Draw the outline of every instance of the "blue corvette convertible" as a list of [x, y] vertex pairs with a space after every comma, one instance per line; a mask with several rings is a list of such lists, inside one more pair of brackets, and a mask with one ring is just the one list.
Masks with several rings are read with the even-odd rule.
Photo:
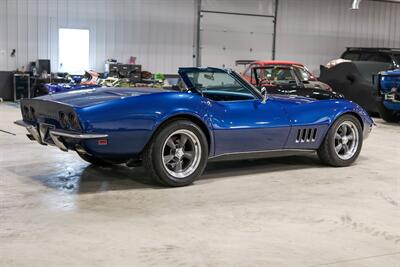
[[53, 145], [64, 151], [73, 150], [83, 159], [93, 164], [115, 164], [126, 163], [131, 166], [143, 165], [158, 182], [170, 186], [181, 186], [190, 184], [204, 171], [208, 160], [263, 157], [297, 154], [304, 152], [317, 152], [322, 162], [334, 166], [348, 166], [356, 160], [360, 152], [363, 141], [370, 133], [373, 122], [364, 110], [355, 103], [342, 99], [318, 100], [302, 97], [267, 95], [265, 90], [259, 91], [233, 71], [219, 68], [180, 68], [179, 73], [184, 83], [179, 90], [168, 90], [145, 88], [99, 88], [45, 96], [21, 101], [22, 120], [15, 123], [27, 128], [29, 138], [43, 145]]

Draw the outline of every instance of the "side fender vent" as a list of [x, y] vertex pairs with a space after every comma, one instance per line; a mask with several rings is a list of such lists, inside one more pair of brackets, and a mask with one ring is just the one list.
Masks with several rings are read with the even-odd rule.
[[302, 128], [304, 129], [299, 129], [298, 128], [295, 142], [298, 143], [310, 142], [314, 142], [316, 141], [317, 133], [317, 128]]

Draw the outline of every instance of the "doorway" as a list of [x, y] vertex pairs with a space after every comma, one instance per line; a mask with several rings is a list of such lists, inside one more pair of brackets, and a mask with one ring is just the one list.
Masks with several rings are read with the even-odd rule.
[[58, 72], [67, 72], [71, 74], [83, 74], [85, 70], [89, 70], [89, 35], [90, 33], [88, 29], [82, 29], [60, 28], [59, 31], [59, 65]]

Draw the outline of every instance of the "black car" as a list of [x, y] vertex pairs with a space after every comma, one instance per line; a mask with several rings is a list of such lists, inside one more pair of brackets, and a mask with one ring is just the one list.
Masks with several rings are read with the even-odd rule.
[[295, 70], [293, 66], [285, 65], [268, 65], [270, 66], [256, 67], [252, 69], [252, 75], [251, 79], [255, 81], [255, 85], [258, 89], [265, 88], [269, 94], [279, 94], [310, 97], [319, 100], [330, 99], [345, 98], [341, 94], [334, 92], [328, 85], [316, 80], [305, 80], [299, 77], [299, 73]]
[[377, 88], [373, 81], [373, 77], [382, 71], [390, 70], [400, 68], [400, 49], [392, 48], [374, 48], [352, 47], [348, 47], [346, 51], [342, 54], [341, 59], [332, 60], [325, 66], [320, 66], [320, 75], [319, 80], [329, 85], [337, 92], [344, 95], [344, 97], [357, 103], [370, 113], [374, 115], [380, 113], [382, 116], [381, 107], [381, 101], [377, 97]]
[[371, 47], [367, 48], [363, 47], [348, 47], [346, 51], [341, 55], [341, 58], [346, 60], [357, 61], [380, 63], [387, 64], [386, 69], [393, 69], [400, 68], [400, 48], [375, 48]]

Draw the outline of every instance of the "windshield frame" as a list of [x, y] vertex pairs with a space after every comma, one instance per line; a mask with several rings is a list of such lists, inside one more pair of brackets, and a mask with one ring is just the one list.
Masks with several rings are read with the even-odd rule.
[[210, 67], [204, 67], [206, 68], [198, 67], [185, 67], [183, 68], [179, 68], [178, 72], [184, 82], [186, 86], [191, 92], [195, 92], [203, 96], [204, 96], [203, 92], [202, 92], [201, 88], [196, 88], [192, 83], [188, 76], [188, 73], [199, 72], [212, 72], [225, 73], [233, 78], [237, 82], [242, 86], [250, 91], [250, 92], [254, 97], [254, 99], [257, 99], [262, 100], [262, 96], [258, 89], [251, 84], [240, 76], [237, 72], [231, 69], [225, 69]]

